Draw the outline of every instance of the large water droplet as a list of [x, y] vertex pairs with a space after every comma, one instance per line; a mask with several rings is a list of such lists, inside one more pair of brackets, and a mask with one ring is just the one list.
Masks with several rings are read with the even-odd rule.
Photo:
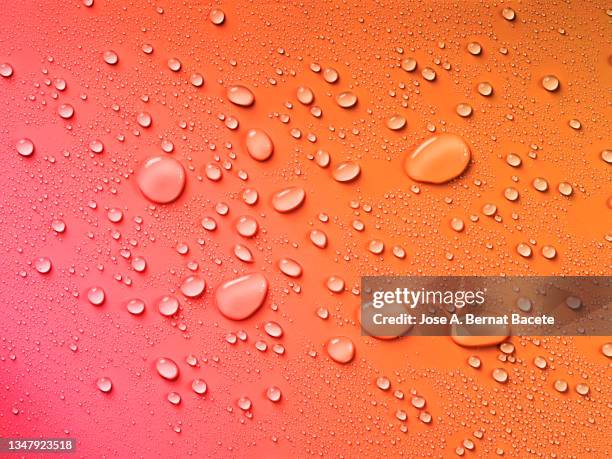
[[168, 295], [161, 298], [158, 303], [158, 309], [161, 314], [167, 317], [174, 315], [178, 310], [180, 305], [179, 301], [176, 297], [171, 295]]
[[440, 184], [449, 181], [463, 173], [470, 161], [470, 149], [463, 139], [457, 135], [445, 133], [431, 138], [427, 140], [423, 143], [411, 154], [407, 158], [404, 166], [407, 173], [412, 179], [423, 182]]
[[179, 197], [183, 190], [185, 183], [185, 171], [182, 165], [178, 161], [173, 158], [164, 156], [156, 156], [147, 159], [140, 169], [137, 175], [137, 184], [143, 194], [150, 200], [157, 203], [168, 203], [173, 201]]
[[186, 277], [180, 287], [181, 292], [188, 298], [194, 298], [200, 296], [204, 291], [206, 284], [204, 278], [194, 275]]
[[303, 188], [297, 187], [291, 187], [282, 190], [274, 194], [272, 198], [272, 205], [275, 210], [282, 213], [293, 211], [293, 210], [298, 208], [303, 202], [305, 198], [305, 192]]
[[168, 380], [173, 380], [177, 378], [179, 374], [179, 369], [177, 364], [172, 360], [168, 358], [162, 358], [157, 359], [156, 365], [156, 369], [159, 375]]
[[105, 294], [104, 290], [100, 287], [92, 287], [88, 290], [87, 295], [87, 297], [90, 303], [96, 306], [100, 305], [104, 302], [105, 298]]
[[336, 362], [345, 364], [350, 362], [354, 358], [355, 352], [355, 347], [352, 341], [347, 337], [334, 337], [328, 341], [326, 348], [329, 356]]
[[339, 182], [349, 182], [357, 178], [360, 174], [360, 165], [354, 162], [349, 161], [347, 162], [343, 162], [337, 165], [334, 170], [332, 175], [335, 180]]
[[16, 146], [17, 152], [22, 156], [27, 157], [31, 155], [34, 151], [34, 145], [33, 143], [30, 139], [24, 138], [17, 141]]
[[242, 320], [247, 318], [256, 312], [262, 305], [265, 299], [268, 289], [268, 283], [266, 278], [262, 274], [256, 273], [252, 273], [224, 283], [218, 287], [215, 294], [217, 306], [221, 313], [226, 317], [233, 320]]
[[96, 384], [99, 390], [104, 393], [109, 393], [112, 389], [112, 382], [109, 378], [105, 377], [100, 377], [96, 382]]
[[246, 143], [247, 151], [252, 158], [260, 161], [264, 161], [270, 158], [275, 148], [271, 139], [263, 130], [255, 128], [248, 131], [246, 137]]
[[227, 94], [228, 100], [236, 105], [245, 107], [250, 106], [254, 103], [255, 99], [254, 95], [251, 90], [241, 85], [234, 85], [227, 88]]

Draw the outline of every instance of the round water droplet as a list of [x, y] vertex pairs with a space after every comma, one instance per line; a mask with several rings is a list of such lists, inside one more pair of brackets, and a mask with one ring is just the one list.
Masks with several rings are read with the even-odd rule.
[[278, 387], [274, 386], [270, 386], [266, 391], [266, 395], [269, 400], [276, 403], [276, 402], [280, 401], [282, 395], [281, 391]]
[[603, 355], [609, 358], [612, 358], [612, 343], [606, 343], [601, 347], [601, 351]]
[[104, 302], [105, 298], [105, 294], [104, 290], [100, 287], [92, 287], [88, 290], [87, 295], [87, 297], [89, 301], [92, 305], [98, 306], [102, 304]]
[[177, 364], [172, 360], [168, 358], [159, 358], [156, 363], [156, 369], [159, 375], [165, 379], [169, 380], [173, 380], [177, 378], [179, 374], [179, 369]]
[[201, 295], [204, 291], [206, 283], [205, 284], [205, 279], [199, 276], [194, 275], [186, 277], [181, 285], [180, 290], [186, 297], [191, 298], [195, 298]]
[[167, 62], [168, 67], [171, 71], [176, 72], [180, 71], [182, 64], [180, 60], [176, 58], [169, 58]]
[[70, 119], [74, 114], [74, 109], [72, 105], [68, 104], [63, 104], [59, 106], [58, 111], [59, 116], [64, 119]]
[[548, 182], [543, 178], [538, 177], [534, 179], [532, 183], [534, 188], [538, 191], [543, 192], [547, 191], [548, 187]]
[[542, 81], [542, 85], [547, 91], [552, 92], [557, 91], [560, 85], [560, 83], [557, 77], [553, 75], [548, 75], [543, 77]]
[[457, 105], [456, 110], [457, 114], [462, 117], [469, 117], [472, 115], [473, 111], [472, 106], [466, 103], [461, 103]]
[[257, 273], [253, 273], [225, 282], [217, 288], [215, 295], [217, 307], [224, 316], [233, 320], [242, 320], [248, 318], [258, 310], [262, 305], [265, 299], [268, 289], [268, 283], [265, 277], [261, 274]]
[[341, 278], [337, 276], [330, 276], [327, 281], [327, 287], [331, 292], [338, 293], [344, 291], [345, 285], [344, 280]]
[[135, 298], [137, 299], [130, 299], [126, 305], [128, 312], [134, 315], [139, 315], [143, 313], [145, 309], [145, 303], [143, 300], [139, 299]]
[[179, 394], [176, 392], [170, 392], [167, 397], [168, 401], [174, 405], [176, 405], [180, 404], [181, 400], [180, 394]]
[[588, 395], [589, 391], [590, 390], [588, 385], [585, 383], [578, 383], [575, 388], [576, 392], [580, 395], [584, 396]]
[[477, 89], [480, 95], [487, 97], [492, 95], [493, 91], [493, 88], [491, 84], [487, 82], [482, 82], [478, 84]]
[[470, 356], [468, 359], [468, 364], [472, 367], [477, 369], [480, 368], [481, 364], [481, 361], [479, 357], [475, 356]]
[[406, 126], [407, 122], [405, 117], [401, 115], [392, 115], [387, 121], [387, 127], [391, 130], [397, 131], [402, 129]]
[[7, 78], [11, 77], [13, 73], [13, 69], [11, 65], [7, 63], [0, 63], [0, 76]]
[[541, 369], [545, 369], [547, 367], [547, 363], [546, 359], [540, 356], [536, 356], [534, 359], [534, 364], [537, 368]]
[[417, 67], [417, 63], [416, 59], [412, 58], [407, 58], [403, 60], [402, 61], [401, 66], [404, 71], [409, 72], [413, 72]]
[[428, 81], [433, 81], [437, 78], [436, 72], [432, 69], [428, 67], [425, 67], [422, 71], [421, 73], [424, 79]]
[[501, 383], [506, 383], [508, 379], [508, 374], [505, 369], [497, 368], [493, 370], [492, 375], [493, 379], [498, 382]]
[[305, 105], [307, 105], [311, 104], [314, 100], [314, 95], [311, 89], [307, 87], [301, 86], [297, 89], [297, 98], [299, 102]]
[[555, 258], [557, 253], [555, 248], [553, 246], [547, 245], [543, 246], [541, 252], [544, 257], [548, 259], [553, 259]]
[[177, 199], [182, 192], [186, 181], [184, 168], [178, 161], [171, 157], [163, 156], [155, 156], [146, 160], [138, 172], [136, 180], [139, 188], [144, 195], [150, 200], [157, 203], [169, 203]]
[[147, 128], [151, 126], [152, 122], [152, 118], [150, 114], [146, 112], [140, 112], [139, 114], [138, 112], [136, 119], [138, 124], [142, 127]]
[[357, 178], [360, 174], [360, 168], [359, 164], [351, 161], [341, 163], [336, 166], [332, 174], [334, 179], [339, 182], [348, 182], [352, 181]]
[[223, 11], [221, 9], [215, 8], [210, 11], [209, 18], [211, 22], [215, 25], [220, 25], [224, 23], [225, 19], [225, 15]]
[[248, 237], [248, 238], [252, 237], [257, 233], [258, 229], [258, 224], [254, 217], [248, 216], [241, 216], [236, 223], [236, 229], [239, 234], [244, 237]]
[[164, 296], [159, 300], [158, 305], [158, 309], [161, 314], [167, 317], [174, 315], [178, 311], [180, 303], [178, 299], [175, 296], [170, 295]]
[[568, 387], [568, 385], [567, 381], [561, 379], [557, 379], [554, 383], [554, 389], [561, 393], [565, 393], [567, 391]]
[[193, 73], [190, 77], [190, 83], [195, 87], [201, 87], [204, 83], [204, 76], [199, 73]]
[[331, 68], [325, 68], [323, 72], [323, 77], [326, 82], [331, 83], [335, 83], [337, 82], [339, 78], [339, 74], [338, 73], [335, 69]]
[[110, 65], [114, 65], [118, 63], [118, 56], [114, 51], [110, 50], [103, 52], [103, 58], [106, 63]]
[[524, 243], [519, 243], [516, 248], [518, 254], [526, 258], [530, 257], [532, 253], [531, 247], [528, 244]]
[[508, 21], [514, 21], [516, 17], [516, 15], [515, 11], [511, 8], [510, 7], [506, 7], [502, 9], [502, 17]]
[[304, 189], [299, 187], [291, 187], [282, 190], [274, 194], [272, 198], [272, 207], [278, 212], [284, 213], [292, 211], [301, 206], [304, 201], [306, 195]]
[[562, 182], [558, 184], [558, 192], [564, 196], [571, 196], [573, 192], [573, 188], [572, 187], [569, 183], [565, 182]]
[[463, 220], [457, 217], [455, 217], [450, 221], [451, 228], [455, 231], [459, 232], [463, 231], [464, 227], [464, 223]]
[[22, 156], [27, 157], [31, 155], [34, 151], [34, 145], [32, 141], [26, 138], [24, 138], [17, 141], [16, 146], [17, 152]]
[[34, 263], [35, 268], [39, 273], [44, 274], [49, 273], [51, 269], [52, 264], [50, 259], [46, 257], [41, 257], [37, 259], [36, 259]]
[[329, 356], [336, 362], [344, 364], [351, 362], [353, 360], [355, 353], [355, 347], [352, 341], [347, 337], [335, 337], [330, 339], [327, 343], [326, 348]]
[[612, 150], [606, 149], [607, 150], [603, 150], [600, 155], [602, 160], [607, 163], [610, 164], [612, 164]]
[[104, 144], [100, 141], [96, 139], [95, 139], [91, 141], [89, 145], [90, 149], [93, 153], [99, 154], [103, 152], [104, 148]]
[[245, 107], [250, 106], [254, 103], [255, 99], [254, 95], [251, 90], [241, 85], [234, 85], [227, 88], [227, 97], [229, 101], [236, 105]]
[[320, 149], [316, 151], [315, 157], [315, 161], [317, 165], [323, 168], [327, 167], [330, 163], [331, 158], [328, 152]]
[[476, 56], [481, 54], [482, 50], [482, 47], [480, 43], [476, 42], [471, 42], [467, 45], [467, 49], [469, 53]]
[[99, 390], [104, 393], [109, 393], [112, 389], [112, 382], [109, 378], [105, 377], [100, 377], [96, 382], [96, 384]]
[[343, 108], [349, 108], [354, 107], [357, 103], [357, 96], [351, 92], [346, 91], [337, 95], [336, 101], [339, 106]]
[[252, 158], [259, 161], [264, 161], [268, 159], [272, 156], [274, 149], [273, 143], [270, 137], [261, 129], [254, 128], [249, 130], [246, 135], [246, 145], [247, 151]]
[[430, 138], [423, 143], [411, 154], [407, 158], [404, 165], [405, 170], [410, 177], [417, 181], [437, 184], [447, 182], [460, 175], [467, 167], [470, 160], [470, 150], [468, 146], [462, 138], [453, 134], [443, 134]]
[[376, 383], [377, 387], [382, 390], [385, 391], [390, 390], [388, 389], [392, 386], [390, 380], [386, 377], [382, 376], [377, 378]]
[[196, 394], [201, 395], [205, 394], [207, 391], [207, 384], [201, 379], [197, 378], [192, 381], [192, 385], [191, 386], [193, 390]]
[[300, 264], [296, 261], [290, 258], [282, 258], [279, 262], [279, 268], [281, 272], [290, 277], [296, 278], [301, 276], [302, 272], [302, 268]]

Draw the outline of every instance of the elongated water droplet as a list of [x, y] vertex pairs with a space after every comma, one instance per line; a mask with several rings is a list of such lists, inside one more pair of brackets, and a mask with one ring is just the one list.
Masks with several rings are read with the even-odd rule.
[[270, 158], [273, 154], [274, 146], [270, 137], [263, 130], [255, 128], [248, 131], [246, 137], [246, 143], [247, 151], [252, 158], [258, 161], [264, 161]]
[[423, 182], [440, 184], [451, 180], [464, 172], [468, 165], [471, 157], [469, 147], [461, 137], [453, 134], [443, 134], [430, 138], [423, 143], [412, 153], [407, 158], [404, 166], [407, 173], [411, 178], [417, 181]]
[[300, 207], [304, 200], [306, 195], [304, 189], [299, 187], [291, 187], [282, 190], [274, 194], [272, 198], [272, 205], [275, 210], [282, 213], [290, 212]]
[[246, 107], [253, 105], [255, 97], [251, 90], [244, 86], [240, 85], [234, 85], [227, 88], [227, 97], [229, 101], [236, 105]]

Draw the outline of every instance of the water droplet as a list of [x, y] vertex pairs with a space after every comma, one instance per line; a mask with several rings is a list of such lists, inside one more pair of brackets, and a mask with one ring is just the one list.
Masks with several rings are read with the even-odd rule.
[[345, 364], [350, 362], [353, 360], [355, 353], [355, 347], [352, 341], [347, 337], [335, 337], [330, 339], [327, 343], [326, 347], [328, 354], [335, 362]]
[[165, 379], [169, 380], [173, 380], [177, 378], [179, 374], [179, 369], [177, 364], [172, 360], [168, 358], [159, 358], [156, 363], [156, 369], [159, 375]]
[[323, 72], [323, 77], [325, 81], [332, 84], [338, 81], [339, 77], [338, 73], [335, 69], [331, 68], [325, 68]]
[[199, 276], [194, 275], [186, 277], [181, 285], [180, 290], [186, 297], [191, 298], [195, 298], [201, 295], [204, 291], [206, 284], [205, 279]]
[[251, 90], [241, 85], [234, 85], [227, 88], [227, 97], [229, 101], [236, 105], [245, 107], [250, 106], [254, 103], [255, 99], [254, 95]]
[[41, 257], [37, 259], [36, 259], [34, 263], [35, 268], [39, 273], [44, 274], [49, 273], [51, 269], [52, 264], [50, 259], [46, 257]]
[[254, 236], [258, 230], [258, 223], [253, 217], [249, 216], [241, 216], [238, 220], [236, 224], [236, 230], [241, 236], [249, 238]]
[[412, 58], [407, 58], [403, 60], [402, 61], [401, 66], [404, 71], [409, 72], [413, 72], [417, 67], [417, 63], [416, 59]]
[[532, 252], [531, 247], [527, 244], [523, 243], [519, 243], [516, 248], [518, 254], [522, 256], [523, 257], [528, 258], [531, 256]]
[[112, 389], [112, 382], [109, 378], [105, 377], [100, 377], [96, 382], [96, 384], [99, 390], [104, 393], [109, 393]]
[[299, 102], [305, 105], [307, 105], [311, 104], [314, 100], [314, 95], [311, 89], [307, 87], [301, 86], [297, 89], [297, 98]]
[[509, 153], [506, 157], [506, 160], [507, 164], [513, 167], [518, 167], [520, 166], [522, 162], [521, 158], [517, 155], [513, 153]]
[[354, 162], [349, 161], [340, 163], [336, 166], [332, 174], [334, 179], [339, 182], [349, 182], [357, 178], [360, 174], [360, 165]]
[[72, 105], [68, 104], [63, 104], [59, 106], [58, 111], [59, 116], [64, 119], [70, 119], [74, 114], [74, 109]]
[[118, 62], [118, 56], [115, 52], [111, 50], [108, 50], [103, 53], [103, 58], [106, 63], [110, 65], [116, 65]]
[[368, 245], [368, 249], [371, 253], [376, 254], [378, 255], [382, 253], [384, 249], [384, 245], [383, 241], [379, 240], [371, 240]]
[[612, 358], [612, 343], [606, 343], [601, 347], [601, 351], [603, 355], [609, 358]]
[[51, 225], [51, 227], [54, 231], [58, 233], [62, 233], [65, 231], [66, 227], [65, 223], [61, 220], [54, 220]]
[[401, 115], [392, 115], [387, 121], [387, 127], [391, 130], [395, 131], [403, 129], [406, 125], [407, 121], [405, 117]]
[[557, 379], [554, 383], [554, 387], [558, 392], [562, 393], [566, 392], [568, 388], [568, 384], [567, 381], [561, 379]]
[[255, 128], [248, 131], [246, 135], [246, 145], [247, 151], [252, 158], [258, 161], [264, 161], [270, 158], [273, 154], [274, 146], [270, 137], [263, 130]]
[[224, 23], [225, 19], [225, 15], [223, 11], [221, 9], [215, 8], [210, 11], [209, 18], [211, 22], [215, 25], [220, 25]]
[[102, 304], [104, 302], [105, 298], [105, 294], [104, 290], [100, 287], [92, 287], [88, 290], [87, 295], [87, 297], [89, 301], [92, 305], [98, 306]]
[[428, 67], [425, 67], [422, 71], [421, 73], [424, 79], [428, 81], [434, 81], [436, 78], [436, 72], [432, 69]]
[[502, 9], [502, 17], [508, 21], [514, 21], [516, 17], [516, 15], [515, 11], [511, 8], [510, 7], [506, 7]]
[[246, 397], [241, 397], [237, 402], [238, 407], [243, 411], [247, 411], [251, 409], [252, 405], [252, 403], [250, 399]]
[[554, 247], [549, 245], [545, 245], [544, 247], [543, 245], [541, 252], [544, 257], [548, 259], [553, 259], [555, 258], [557, 253], [555, 248]]
[[477, 89], [480, 95], [487, 97], [492, 95], [493, 91], [493, 88], [491, 84], [487, 82], [482, 82], [478, 84]]
[[195, 87], [199, 87], [203, 86], [204, 82], [204, 76], [199, 73], [193, 73], [190, 77], [190, 83]]
[[160, 313], [164, 316], [169, 317], [175, 314], [178, 310], [180, 305], [179, 301], [174, 295], [168, 295], [161, 298], [158, 303], [158, 309]]
[[138, 113], [136, 118], [137, 122], [141, 127], [146, 128], [150, 127], [152, 123], [152, 118], [150, 114], [146, 112], [141, 112], [139, 113]]
[[112, 208], [108, 210], [107, 215], [108, 220], [114, 223], [119, 223], [123, 218], [123, 213], [120, 209], [114, 208]]
[[207, 391], [207, 384], [201, 379], [197, 378], [192, 381], [192, 385], [191, 386], [194, 392], [199, 395], [204, 395]]
[[464, 228], [464, 224], [463, 220], [457, 217], [453, 217], [455, 218], [452, 218], [450, 223], [451, 227], [454, 231], [461, 232]]
[[240, 244], [236, 244], [234, 247], [234, 253], [236, 257], [240, 260], [244, 262], [251, 263], [254, 259], [252, 253], [249, 248]]
[[590, 390], [588, 385], [584, 383], [578, 383], [575, 388], [576, 392], [580, 395], [585, 396], [589, 393], [589, 389]]
[[465, 103], [461, 103], [457, 105], [456, 110], [457, 114], [462, 117], [469, 117], [471, 116], [473, 111], [471, 106], [469, 104]]
[[565, 182], [562, 182], [558, 184], [558, 192], [564, 196], [571, 196], [573, 192], [573, 188], [572, 187], [569, 183]]
[[467, 49], [469, 53], [476, 56], [481, 54], [482, 50], [482, 47], [480, 43], [476, 42], [471, 42], [467, 45]]
[[168, 67], [171, 71], [176, 72], [180, 71], [182, 64], [180, 60], [176, 58], [169, 58], [167, 62]]
[[548, 75], [543, 77], [542, 81], [542, 85], [547, 91], [552, 92], [557, 91], [560, 85], [560, 82], [556, 76], [552, 75]]
[[357, 96], [351, 92], [346, 91], [337, 95], [336, 101], [339, 106], [343, 108], [350, 108], [356, 105], [357, 101]]
[[546, 359], [540, 356], [536, 356], [534, 359], [534, 364], [537, 368], [541, 369], [545, 369], [547, 367], [547, 363]]
[[266, 391], [266, 395], [269, 400], [276, 403], [276, 402], [280, 401], [282, 395], [281, 391], [278, 387], [274, 386], [270, 386]]
[[185, 185], [185, 171], [182, 165], [178, 161], [173, 158], [164, 156], [155, 156], [146, 160], [138, 172], [136, 180], [139, 188], [144, 195], [150, 200], [157, 203], [168, 203], [177, 199], [182, 192]]
[[493, 379], [498, 382], [501, 383], [506, 383], [508, 379], [508, 374], [505, 369], [497, 368], [493, 370], [492, 375]]
[[507, 187], [504, 191], [504, 196], [507, 200], [512, 201], [516, 201], [519, 197], [519, 191], [512, 187]]
[[377, 387], [382, 390], [385, 391], [389, 389], [391, 385], [391, 384], [390, 380], [386, 377], [382, 376], [377, 378], [376, 383]]
[[274, 194], [272, 198], [272, 205], [275, 210], [282, 213], [290, 212], [300, 207], [304, 200], [306, 195], [304, 189], [299, 187], [291, 187], [282, 190]]
[[300, 264], [296, 261], [290, 258], [282, 258], [279, 262], [279, 268], [281, 272], [290, 277], [296, 278], [301, 276], [302, 272], [302, 268]]
[[273, 321], [272, 321], [265, 323], [264, 328], [265, 332], [270, 336], [276, 338], [278, 338], [282, 336], [283, 332], [282, 327], [277, 323]]
[[218, 287], [215, 294], [217, 306], [221, 313], [226, 317], [233, 320], [242, 320], [247, 318], [256, 312], [262, 305], [265, 299], [268, 289], [268, 283], [265, 277], [261, 274], [257, 273], [252, 273], [226, 282]]
[[7, 78], [11, 77], [13, 73], [13, 69], [11, 65], [7, 63], [0, 63], [0, 76]]
[[134, 315], [139, 315], [143, 313], [145, 309], [145, 303], [143, 300], [139, 299], [135, 298], [137, 299], [130, 299], [126, 305], [128, 312]]
[[462, 138], [453, 134], [440, 134], [442, 135], [432, 137], [423, 143], [411, 154], [407, 158], [404, 166], [407, 173], [411, 178], [417, 181], [437, 184], [449, 181], [463, 173], [470, 161], [470, 150], [468, 146]]
[[345, 283], [343, 279], [337, 276], [330, 276], [327, 281], [327, 287], [331, 292], [338, 293], [344, 291], [345, 285]]
[[34, 151], [34, 145], [32, 141], [26, 138], [24, 138], [17, 141], [16, 146], [17, 152], [22, 156], [27, 157], [31, 155]]
[[468, 359], [468, 364], [472, 367], [477, 369], [480, 368], [481, 364], [481, 361], [479, 357], [475, 356], [470, 356]]
[[327, 245], [327, 238], [326, 234], [322, 231], [315, 229], [310, 232], [309, 236], [314, 245], [320, 248], [325, 248]]
[[606, 149], [607, 150], [603, 150], [600, 155], [602, 160], [607, 163], [610, 164], [612, 164], [612, 150]]
[[323, 168], [327, 167], [330, 163], [331, 158], [328, 152], [320, 149], [316, 151], [315, 157], [315, 161], [317, 165]]
[[548, 183], [544, 178], [538, 177], [533, 180], [532, 184], [534, 188], [538, 191], [543, 192], [547, 191], [548, 187]]
[[104, 144], [100, 141], [96, 139], [95, 139], [91, 141], [89, 145], [90, 149], [93, 153], [99, 154], [103, 152], [104, 148]]
[[181, 400], [180, 394], [179, 394], [176, 392], [170, 392], [167, 397], [168, 401], [174, 405], [176, 405], [180, 404]]

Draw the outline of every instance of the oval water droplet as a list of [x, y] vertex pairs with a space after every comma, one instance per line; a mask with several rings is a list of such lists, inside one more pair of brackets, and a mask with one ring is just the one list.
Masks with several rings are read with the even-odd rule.
[[253, 273], [225, 282], [217, 288], [215, 295], [217, 307], [224, 316], [233, 320], [242, 320], [247, 318], [254, 314], [262, 305], [268, 292], [268, 283], [266, 278], [261, 274], [257, 273]]
[[336, 166], [332, 174], [334, 179], [339, 182], [348, 182], [352, 181], [357, 178], [360, 174], [360, 167], [358, 163], [350, 161], [340, 163]]
[[299, 187], [291, 187], [282, 190], [274, 194], [272, 198], [272, 205], [275, 210], [282, 213], [293, 211], [302, 205], [306, 195], [304, 189]]
[[204, 291], [206, 284], [205, 279], [200, 276], [194, 275], [185, 278], [180, 288], [181, 292], [188, 298], [195, 298], [201, 295]]
[[266, 132], [260, 129], [255, 128], [249, 130], [246, 135], [246, 145], [247, 151], [252, 158], [258, 161], [264, 161], [268, 159], [272, 156], [274, 149], [273, 142]]
[[234, 85], [227, 88], [227, 97], [229, 101], [236, 105], [246, 107], [253, 105], [255, 97], [251, 90], [244, 86], [240, 85]]
[[447, 133], [432, 137], [424, 142], [412, 153], [407, 158], [404, 165], [406, 173], [413, 179], [422, 182], [440, 184], [451, 180], [461, 175], [468, 166], [471, 156], [469, 147], [462, 138], [456, 135]]
[[165, 379], [169, 380], [173, 380], [177, 378], [179, 374], [179, 369], [177, 364], [171, 359], [162, 357], [157, 360], [156, 365], [156, 369], [159, 375]]

